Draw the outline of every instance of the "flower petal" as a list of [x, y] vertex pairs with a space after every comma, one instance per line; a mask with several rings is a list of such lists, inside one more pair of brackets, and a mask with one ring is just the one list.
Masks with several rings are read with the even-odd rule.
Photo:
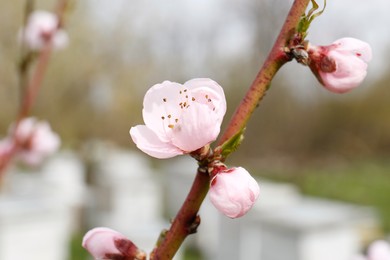
[[145, 95], [143, 103], [143, 118], [146, 126], [154, 131], [162, 141], [170, 141], [170, 136], [168, 126], [170, 124], [170, 120], [174, 120], [174, 119], [179, 117], [180, 108], [179, 103], [182, 102], [180, 93], [183, 89], [182, 85], [177, 83], [168, 81], [164, 81], [163, 83], [155, 85], [150, 88]]
[[191, 90], [193, 90], [197, 88], [205, 88], [203, 87], [209, 88], [217, 92], [220, 97], [225, 100], [225, 97], [224, 92], [221, 86], [216, 82], [215, 81], [208, 78], [194, 78], [196, 79], [192, 79], [184, 83], [184, 86], [188, 87]]
[[226, 100], [223, 89], [219, 84], [212, 80], [207, 78], [197, 78], [188, 81], [184, 83], [184, 86], [188, 87], [191, 91], [194, 97], [200, 102], [204, 101], [204, 103], [211, 102], [215, 108], [215, 112], [223, 119], [226, 112]]
[[161, 159], [170, 158], [184, 153], [183, 151], [174, 146], [170, 142], [165, 142], [159, 139], [155, 132], [144, 125], [138, 125], [130, 129], [130, 134], [133, 141], [137, 146], [141, 150], [147, 154], [153, 157]]
[[194, 151], [215, 140], [220, 131], [220, 126], [226, 111], [226, 102], [222, 87], [215, 82], [209, 79], [194, 79], [187, 82], [183, 85], [173, 82], [168, 81], [152, 86], [147, 92], [144, 98], [143, 116], [145, 124], [142, 128], [135, 129], [129, 132], [139, 148], [149, 155], [159, 158], [169, 158], [179, 154], [188, 153]]
[[0, 140], [0, 161], [9, 154], [12, 150], [14, 146], [14, 142], [13, 142], [12, 138], [8, 137], [5, 138]]
[[329, 90], [333, 92], [339, 93], [343, 93], [348, 91], [358, 86], [364, 79], [367, 73], [367, 64], [362, 60], [358, 58], [352, 54], [344, 54], [334, 51], [329, 53], [329, 56], [333, 59], [337, 61], [336, 71], [329, 73], [318, 71], [323, 81], [325, 86]]
[[225, 170], [217, 173], [211, 182], [210, 187], [209, 197], [214, 206], [225, 215], [231, 218], [237, 218], [246, 214], [252, 207], [259, 196], [260, 190], [256, 181], [243, 167], [238, 167]]
[[332, 43], [338, 46], [336, 47], [338, 51], [343, 51], [351, 53], [352, 52], [365, 62], [369, 62], [372, 58], [372, 51], [370, 45], [367, 43], [358, 39], [347, 37], [339, 39]]
[[390, 245], [387, 241], [383, 240], [378, 240], [374, 242], [369, 246], [367, 251], [368, 259], [373, 260], [390, 260]]
[[61, 143], [61, 140], [58, 134], [54, 133], [51, 128], [49, 123], [42, 121], [44, 122], [38, 122], [35, 127], [32, 143], [34, 151], [38, 152], [44, 155], [48, 155], [55, 152], [59, 147]]
[[19, 35], [19, 41], [20, 41], [32, 50], [36, 51], [40, 51], [45, 45], [48, 39], [51, 39], [54, 49], [61, 49], [67, 46], [68, 41], [69, 41], [67, 33], [63, 30], [58, 28], [58, 18], [55, 14], [50, 12], [37, 10], [33, 12], [29, 15], [26, 27], [21, 29]]
[[128, 239], [118, 232], [114, 230], [108, 228], [102, 227], [98, 227], [100, 228], [95, 228], [87, 232], [83, 238], [82, 245], [95, 259], [107, 259], [104, 257], [108, 254], [119, 254], [121, 253], [117, 248], [115, 244], [115, 239]]
[[330, 91], [337, 93], [344, 93], [358, 86], [363, 81], [367, 74], [367, 70], [368, 66], [367, 62], [371, 60], [372, 56], [371, 48], [368, 43], [352, 38], [343, 38], [336, 41], [331, 45], [327, 46], [313, 46], [309, 45], [309, 55], [311, 60], [310, 65], [311, 69], [322, 84]]
[[173, 128], [172, 140], [172, 144], [184, 151], [188, 152], [192, 152], [216, 140], [217, 137], [220, 131], [220, 123], [217, 122], [221, 120], [215, 113], [210, 113], [210, 109], [207, 105], [196, 103], [192, 103], [191, 106], [186, 109], [185, 110]]

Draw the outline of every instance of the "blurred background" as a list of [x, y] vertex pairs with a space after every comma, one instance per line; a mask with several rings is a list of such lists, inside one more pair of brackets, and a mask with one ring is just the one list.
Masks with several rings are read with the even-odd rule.
[[[128, 134], [129, 127], [143, 123], [141, 114], [143, 94], [153, 85], [168, 80], [183, 83], [189, 79], [199, 77], [210, 77], [223, 86], [229, 104], [225, 125], [256, 75], [274, 41], [291, 5], [292, 0], [202, 0], [194, 1], [110, 0], [72, 1], [72, 7], [66, 15], [66, 27], [72, 41], [68, 48], [53, 55], [51, 64], [32, 114], [49, 121], [62, 138], [63, 150], [72, 151], [80, 159], [87, 184], [94, 184], [93, 170], [95, 161], [106, 156], [92, 154], [97, 143], [109, 152], [114, 147], [139, 156]], [[362, 247], [372, 239], [385, 236], [390, 230], [390, 149], [389, 62], [389, 42], [388, 31], [390, 2], [386, 0], [358, 1], [354, 0], [328, 1], [325, 13], [315, 20], [309, 30], [308, 40], [314, 44], [327, 45], [342, 37], [354, 37], [370, 43], [373, 50], [373, 59], [370, 64], [367, 78], [361, 86], [349, 93], [342, 95], [332, 94], [321, 87], [309, 70], [294, 61], [281, 69], [248, 125], [244, 142], [238, 151], [229, 158], [228, 164], [243, 166], [259, 178], [260, 185], [267, 180], [289, 184], [305, 196], [313, 196], [372, 207], [377, 230], [360, 243]], [[17, 112], [19, 99], [16, 68], [19, 56], [19, 47], [16, 41], [17, 32], [23, 19], [24, 1], [0, 1], [0, 136], [5, 135]], [[78, 211], [78, 226], [73, 233], [74, 249], [68, 259], [85, 259], [83, 250], [78, 249], [81, 235], [88, 226], [82, 216], [88, 215], [80, 203]], [[166, 168], [161, 162], [142, 156], [142, 160], [158, 173]], [[36, 1], [37, 9], [51, 10], [56, 1], [43, 0]], [[198, 259], [213, 259], [199, 256], [196, 250], [192, 253], [182, 253]], [[280, 259], [263, 256], [263, 260]], [[194, 164], [189, 172], [196, 170]], [[169, 160], [166, 164], [177, 164]]]

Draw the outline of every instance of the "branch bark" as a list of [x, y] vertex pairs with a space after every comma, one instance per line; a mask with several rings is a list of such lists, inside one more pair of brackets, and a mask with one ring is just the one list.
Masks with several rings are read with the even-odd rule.
[[288, 42], [296, 31], [301, 16], [305, 11], [310, 0], [295, 0], [289, 12], [282, 28], [263, 66], [238, 107], [232, 117], [225, 132], [219, 140], [218, 145], [220, 145], [231, 138], [242, 130], [246, 126], [247, 122], [251, 116], [268, 89], [273, 78], [281, 67], [287, 62], [291, 60], [284, 50], [288, 43]]

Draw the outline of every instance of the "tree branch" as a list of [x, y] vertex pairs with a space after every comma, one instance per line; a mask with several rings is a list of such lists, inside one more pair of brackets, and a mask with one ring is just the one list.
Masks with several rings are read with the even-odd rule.
[[169, 230], [165, 235], [165, 237], [162, 242], [152, 253], [150, 259], [153, 260], [159, 260], [172, 259], [184, 240], [188, 235], [196, 232], [196, 227], [200, 224], [200, 220], [197, 214], [202, 203], [209, 189], [209, 176], [207, 172], [198, 171], [190, 191], [185, 201], [174, 220]]

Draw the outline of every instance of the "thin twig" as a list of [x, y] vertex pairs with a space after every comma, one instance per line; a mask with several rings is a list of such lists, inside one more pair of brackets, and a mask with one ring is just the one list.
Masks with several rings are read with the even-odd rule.
[[[14, 126], [13, 141], [13, 145], [11, 150], [6, 154], [0, 158], [0, 183], [1, 183], [4, 173], [7, 167], [11, 161], [18, 149], [18, 143], [15, 135], [18, 127], [21, 120], [28, 115], [36, 99], [36, 97], [42, 84], [48, 65], [50, 59], [52, 46], [51, 41], [47, 41], [43, 49], [39, 54], [37, 64], [33, 73], [31, 79], [27, 80], [28, 68], [22, 68], [26, 71], [22, 72], [19, 72], [19, 76], [22, 76], [20, 84], [26, 84], [20, 87], [24, 94], [23, 99], [21, 103], [19, 112]], [[58, 28], [63, 27], [63, 20], [64, 14], [66, 10], [68, 0], [59, 0], [55, 8], [55, 12], [57, 16], [59, 21]], [[34, 1], [29, 1], [26, 8], [27, 12], [31, 11], [30, 8]]]
[[[52, 45], [51, 41], [47, 41], [43, 49], [40, 53], [38, 57], [38, 62], [36, 66], [35, 71], [31, 79], [25, 88], [25, 94], [18, 116], [18, 118], [15, 129], [16, 129], [19, 121], [23, 118], [27, 116], [30, 110], [36, 99], [36, 97], [42, 84], [48, 65], [50, 58], [52, 50]], [[58, 28], [62, 27], [64, 14], [67, 4], [67, 0], [61, 0], [57, 2], [56, 10], [56, 14], [59, 21]]]
[[254, 81], [232, 117], [225, 132], [219, 140], [218, 145], [220, 145], [231, 138], [245, 127], [250, 117], [261, 100], [264, 96], [273, 78], [281, 67], [291, 59], [287, 56], [284, 49], [293, 35], [300, 20], [301, 15], [304, 13], [310, 0], [295, 0], [289, 12], [277, 39], [272, 48], [263, 66], [257, 75]]
[[190, 191], [185, 201], [174, 220], [168, 232], [166, 232], [164, 240], [162, 242], [153, 252], [150, 259], [155, 260], [159, 260], [172, 259], [186, 237], [190, 234], [194, 233], [198, 224], [200, 223], [197, 214], [204, 199], [207, 194], [209, 186], [209, 177], [208, 173], [198, 171]]

